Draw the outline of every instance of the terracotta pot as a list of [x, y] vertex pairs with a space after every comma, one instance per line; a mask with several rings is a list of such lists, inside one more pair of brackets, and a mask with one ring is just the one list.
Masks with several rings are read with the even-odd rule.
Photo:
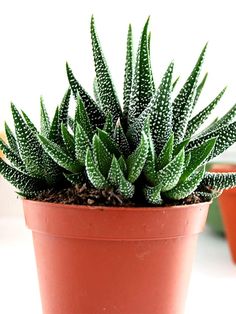
[[209, 203], [205, 203], [185, 206], [148, 208], [97, 207], [54, 204], [24, 200], [24, 211], [27, 226], [32, 230], [36, 257], [43, 309], [43, 314], [91, 314], [112, 313], [133, 314], [183, 314], [187, 288], [198, 236], [205, 224]]
[[[225, 190], [221, 195], [219, 198], [219, 202], [223, 219], [223, 221], [228, 242], [230, 247], [231, 253], [232, 258], [234, 263], [236, 263], [236, 188], [232, 188], [234, 189]], [[212, 167], [211, 171], [214, 172], [236, 172], [236, 165], [225, 165], [217, 164]]]

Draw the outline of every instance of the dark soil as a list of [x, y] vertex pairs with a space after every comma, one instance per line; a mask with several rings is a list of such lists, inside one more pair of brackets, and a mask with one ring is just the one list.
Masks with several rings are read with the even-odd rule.
[[[142, 200], [137, 198], [131, 199], [127, 199], [115, 191], [111, 189], [102, 190], [98, 190], [85, 184], [81, 186], [75, 186], [68, 188], [63, 189], [59, 191], [53, 190], [48, 190], [41, 192], [36, 196], [31, 199], [37, 201], [42, 201], [46, 202], [68, 204], [81, 205], [104, 206], [114, 206], [137, 207], [147, 207], [156, 206], [158, 205], [153, 205], [142, 202]], [[164, 206], [184, 205], [209, 201], [209, 199], [204, 198], [201, 196], [195, 194], [191, 194], [191, 195], [184, 199], [179, 201], [164, 200]]]

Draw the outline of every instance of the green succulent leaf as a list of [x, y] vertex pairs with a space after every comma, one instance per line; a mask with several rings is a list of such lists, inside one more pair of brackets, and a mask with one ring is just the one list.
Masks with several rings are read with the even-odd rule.
[[89, 95], [79, 83], [75, 78], [73, 73], [71, 69], [67, 63], [66, 66], [67, 74], [71, 89], [76, 100], [78, 95], [77, 95], [78, 93], [80, 97], [83, 102], [91, 124], [92, 124], [93, 130], [95, 131], [97, 127], [102, 128], [105, 122], [105, 116], [103, 112], [99, 106]]
[[43, 178], [44, 172], [42, 162], [42, 148], [38, 140], [36, 135], [24, 120], [14, 105], [12, 104], [11, 108], [15, 126], [15, 131], [16, 133], [20, 156], [29, 174], [35, 177], [39, 178]]
[[127, 171], [127, 167], [126, 162], [123, 156], [120, 156], [118, 160], [119, 165], [121, 170], [124, 175], [126, 175]]
[[107, 148], [98, 136], [99, 135], [94, 135], [93, 140], [93, 151], [94, 159], [99, 168], [99, 169], [103, 175], [103, 176], [107, 177], [110, 167], [112, 159], [112, 155], [108, 150]]
[[183, 182], [177, 185], [171, 190], [164, 193], [165, 197], [176, 200], [180, 200], [185, 198], [195, 191], [196, 188], [198, 187], [202, 180], [204, 176], [205, 170], [205, 166], [201, 166], [189, 177]]
[[102, 108], [105, 114], [111, 113], [115, 122], [121, 117], [121, 108], [118, 99], [109, 71], [105, 58], [103, 54], [95, 28], [94, 18], [92, 16], [91, 23], [91, 33], [93, 53], [94, 59], [96, 76], [99, 93]]
[[151, 63], [151, 32], [149, 32], [148, 35], [148, 49], [149, 55], [150, 69], [150, 73], [152, 86], [151, 89], [154, 94], [155, 88], [155, 84], [153, 76], [152, 68]]
[[27, 172], [25, 166], [23, 162], [17, 153], [15, 153], [0, 137], [0, 149], [9, 161], [10, 161], [11, 165], [18, 169], [19, 171], [23, 172]]
[[180, 179], [180, 182], [184, 182], [199, 166], [207, 162], [207, 160], [214, 148], [216, 142], [216, 138], [212, 138], [203, 143], [202, 145], [190, 151], [191, 153], [191, 157], [188, 161], [188, 164], [184, 170], [184, 171]]
[[146, 108], [150, 101], [153, 94], [153, 84], [152, 75], [150, 67], [150, 57], [148, 43], [148, 31], [149, 17], [146, 23], [142, 32], [136, 59], [135, 67], [132, 84], [129, 107], [128, 118], [130, 124], [135, 121], [135, 120], [142, 112]]
[[50, 122], [48, 114], [42, 97], [40, 97], [40, 120], [41, 134], [46, 137], [50, 136], [49, 135], [50, 129]]
[[[207, 133], [212, 132], [216, 130], [226, 126], [227, 125], [228, 125], [233, 121], [236, 116], [236, 103], [224, 116], [216, 121], [207, 129]], [[204, 131], [203, 133], [205, 133]]]
[[113, 154], [114, 154], [118, 159], [121, 154], [120, 150], [118, 146], [111, 136], [106, 132], [103, 130], [98, 129], [98, 135], [100, 139], [103, 143], [109, 152]]
[[85, 163], [87, 175], [89, 180], [94, 187], [98, 189], [103, 189], [108, 187], [108, 183], [106, 179], [102, 174], [99, 169], [98, 166], [94, 160], [91, 150], [88, 147], [86, 154], [86, 158]]
[[128, 30], [127, 41], [126, 55], [125, 72], [124, 80], [123, 95], [123, 102], [124, 106], [123, 111], [123, 116], [122, 120], [124, 120], [124, 123], [127, 124], [128, 115], [129, 109], [130, 99], [132, 83], [133, 75], [133, 47], [132, 28], [130, 23]]
[[112, 159], [111, 165], [108, 176], [108, 179], [111, 184], [116, 187], [123, 196], [127, 198], [132, 198], [134, 194], [134, 185], [133, 185], [127, 180], [126, 180], [119, 164], [119, 163], [115, 157], [114, 155]]
[[150, 116], [150, 122], [152, 131], [152, 135], [156, 151], [160, 152], [166, 142], [169, 138], [171, 134], [172, 130], [172, 107], [170, 98], [171, 92], [171, 87], [173, 68], [174, 64], [172, 62], [168, 68], [163, 78], [160, 86], [153, 97], [150, 103], [152, 110]]
[[73, 131], [74, 129], [74, 120], [70, 115], [68, 118], [68, 124], [71, 130]]
[[174, 143], [174, 133], [172, 133], [169, 138], [167, 142], [166, 142], [157, 158], [155, 163], [156, 165], [156, 169], [159, 170], [165, 167], [171, 161], [173, 153]]
[[77, 100], [77, 104], [75, 116], [75, 122], [80, 124], [83, 128], [90, 140], [91, 140], [93, 136], [93, 132], [92, 127], [90, 123], [90, 121], [86, 110], [84, 104], [79, 95], [78, 94]]
[[175, 134], [175, 140], [177, 144], [182, 141], [185, 135], [186, 130], [188, 121], [192, 113], [194, 106], [193, 102], [194, 100], [194, 95], [196, 90], [197, 82], [206, 51], [207, 45], [205, 45], [195, 66], [193, 70], [188, 78], [186, 82], [175, 99], [173, 103], [173, 130]]
[[170, 101], [171, 83], [171, 79], [173, 71], [173, 63], [171, 63], [168, 68], [166, 72], [158, 89], [153, 96], [149, 104], [141, 114], [135, 120], [129, 127], [127, 133], [127, 137], [134, 146], [136, 146], [140, 139], [141, 131], [148, 116], [150, 117], [150, 121], [153, 140], [157, 151], [162, 149], [163, 145], [168, 139], [172, 130], [172, 107]]
[[173, 81], [172, 86], [172, 92], [174, 90], [180, 78], [181, 77], [178, 77]]
[[61, 139], [59, 126], [59, 107], [57, 107], [54, 114], [52, 122], [50, 128], [48, 139], [58, 144], [61, 144]]
[[162, 205], [163, 204], [163, 200], [161, 196], [161, 185], [157, 185], [153, 187], [146, 186], [148, 187], [145, 187], [143, 193], [144, 191], [144, 196], [147, 201], [152, 204], [158, 205]]
[[99, 93], [98, 85], [96, 77], [95, 78], [93, 82], [93, 91], [96, 103], [101, 107], [101, 102], [100, 98]]
[[42, 146], [46, 152], [58, 165], [67, 170], [73, 173], [76, 173], [81, 171], [82, 167], [80, 163], [72, 158], [65, 152], [62, 150], [60, 146], [44, 137], [40, 135], [38, 135], [38, 137]]
[[143, 168], [145, 164], [149, 149], [149, 142], [147, 137], [144, 131], [142, 131], [142, 134], [141, 139], [139, 145], [136, 149], [127, 159], [128, 179], [131, 183], [134, 183], [140, 175]]
[[82, 173], [78, 173], [74, 174], [74, 173], [72, 174], [64, 173], [64, 177], [68, 180], [67, 181], [74, 185], [82, 184], [84, 181], [84, 177]]
[[106, 116], [106, 121], [104, 125], [103, 130], [111, 136], [115, 135], [114, 134], [115, 127], [113, 121], [111, 113], [108, 113], [107, 118]]
[[156, 164], [156, 157], [154, 145], [151, 133], [150, 126], [150, 117], [148, 116], [144, 124], [143, 129], [148, 139], [149, 149], [148, 148], [148, 153], [145, 164], [143, 170], [143, 172], [148, 182], [154, 185], [155, 185], [156, 175], [157, 177]]
[[121, 125], [117, 125], [119, 126], [116, 126], [114, 134], [115, 140], [119, 148], [124, 156], [128, 156], [130, 154], [131, 150], [129, 142], [127, 138]]
[[68, 116], [69, 106], [70, 100], [71, 90], [72, 89], [68, 88], [64, 95], [61, 103], [59, 107], [58, 114], [58, 123], [59, 127], [57, 128], [60, 128], [62, 122], [66, 127], [68, 123]]
[[208, 75], [208, 74], [207, 72], [198, 86], [197, 85], [196, 92], [193, 103], [193, 106], [194, 108], [202, 92], [203, 88], [205, 85]]
[[22, 115], [24, 119], [24, 120], [28, 126], [31, 130], [33, 132], [37, 134], [38, 132], [37, 128], [36, 127], [29, 117], [28, 116], [22, 109], [21, 111]]
[[66, 126], [62, 123], [61, 126], [61, 133], [64, 145], [65, 148], [69, 155], [71, 155], [71, 157], [74, 157], [75, 153], [75, 144], [74, 137], [68, 130]]
[[77, 160], [83, 165], [85, 165], [86, 152], [88, 147], [91, 147], [91, 143], [90, 140], [85, 131], [81, 125], [77, 123], [76, 129], [75, 132], [75, 155]]
[[[219, 102], [223, 95], [224, 95], [226, 88], [226, 86], [211, 103], [205, 108], [201, 111], [189, 121], [185, 137], [189, 137], [193, 135], [206, 120]], [[208, 128], [208, 132], [209, 132], [211, 128]]]
[[200, 146], [209, 139], [212, 138], [216, 138], [216, 143], [213, 151], [208, 160], [209, 160], [219, 155], [236, 142], [236, 131], [235, 133], [236, 127], [236, 122], [234, 122], [226, 126], [201, 136], [189, 142], [187, 149], [189, 150]]
[[183, 148], [165, 167], [157, 172], [157, 175], [155, 184], [157, 184], [161, 185], [161, 191], [165, 192], [166, 191], [173, 189], [177, 184], [183, 172], [185, 157], [185, 152]]
[[18, 170], [17, 170], [10, 166], [5, 162], [1, 159], [0, 160], [0, 174], [15, 187], [19, 190], [24, 193], [39, 191], [41, 189], [45, 187], [45, 182], [44, 182], [39, 179], [34, 178]]
[[9, 147], [13, 150], [15, 154], [19, 154], [18, 151], [18, 147], [16, 139], [14, 134], [6, 122], [5, 121], [4, 127], [5, 125], [5, 132], [7, 140]]
[[202, 182], [202, 185], [207, 186], [215, 190], [220, 190], [232, 188], [236, 186], [236, 173], [212, 173], [206, 172], [204, 178]]

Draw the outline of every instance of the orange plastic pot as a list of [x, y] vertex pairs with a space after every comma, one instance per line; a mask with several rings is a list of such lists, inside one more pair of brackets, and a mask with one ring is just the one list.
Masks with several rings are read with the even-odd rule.
[[43, 314], [97, 314], [106, 313], [113, 314], [117, 313], [128, 314], [183, 314], [186, 295], [198, 234], [202, 231], [206, 220], [209, 204], [205, 203], [185, 206], [150, 208], [129, 208], [78, 206], [46, 203], [24, 200], [24, 211], [27, 226], [32, 230], [37, 264], [43, 310]]
[[[222, 216], [226, 234], [230, 249], [232, 258], [234, 263], [236, 263], [236, 188], [226, 190], [220, 195], [219, 200]], [[215, 164], [211, 169], [212, 172], [236, 172], [236, 165], [225, 165]]]

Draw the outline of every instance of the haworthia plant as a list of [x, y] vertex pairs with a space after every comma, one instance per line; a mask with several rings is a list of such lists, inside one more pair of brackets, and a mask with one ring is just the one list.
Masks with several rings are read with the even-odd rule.
[[[109, 189], [126, 199], [145, 204], [164, 205], [190, 199], [200, 198], [207, 201], [219, 194], [221, 190], [236, 186], [236, 173], [209, 173], [205, 171], [206, 164], [213, 158], [222, 153], [236, 141], [236, 104], [223, 116], [204, 128], [201, 127], [207, 120], [225, 92], [225, 88], [201, 111], [195, 115], [192, 114], [205, 85], [207, 74], [198, 82], [207, 46], [206, 44], [203, 49], [197, 62], [183, 86], [174, 99], [172, 93], [176, 88], [177, 79], [173, 79], [174, 65], [172, 61], [163, 76], [160, 85], [155, 87], [151, 64], [149, 19], [145, 22], [135, 59], [134, 55], [132, 28], [129, 24], [126, 48], [126, 54], [123, 96], [123, 107], [119, 100], [96, 30], [94, 18], [91, 18], [91, 28], [92, 48], [95, 66], [95, 78], [93, 83], [94, 100], [79, 83], [68, 64], [65, 66], [70, 87], [65, 93], [61, 103], [56, 108], [54, 115], [50, 120], [43, 98], [40, 102], [40, 129], [36, 128], [26, 113], [20, 111], [12, 104], [12, 112], [15, 128], [15, 132], [5, 123], [7, 143], [0, 139], [0, 148], [8, 161], [0, 159], [0, 173], [17, 188], [19, 194], [29, 197], [50, 189], [58, 190], [75, 185], [85, 183], [98, 189]], [[73, 117], [68, 115], [71, 91], [76, 101], [76, 109]]]

